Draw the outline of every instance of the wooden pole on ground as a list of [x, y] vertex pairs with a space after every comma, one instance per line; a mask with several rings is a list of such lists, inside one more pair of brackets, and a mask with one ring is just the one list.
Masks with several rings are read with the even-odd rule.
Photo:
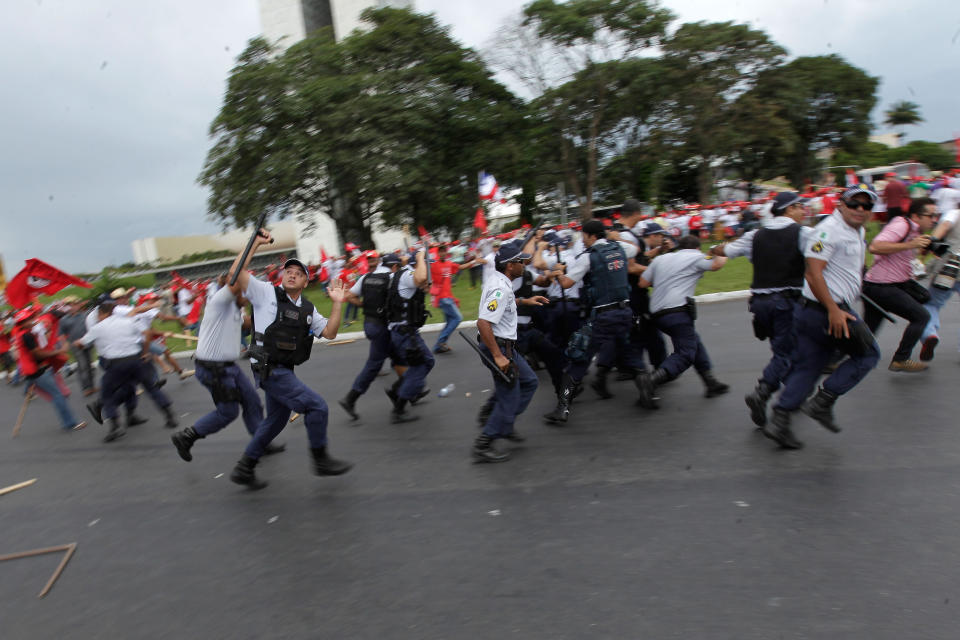
[[75, 551], [77, 544], [73, 542], [68, 544], [52, 547], [21, 552], [0, 556], [0, 562], [58, 552], [65, 552], [65, 555], [51, 577], [37, 597], [42, 598], [47, 595], [69, 561]]
[[33, 397], [33, 387], [32, 385], [27, 389], [26, 394], [15, 425], [13, 429], [12, 436], [14, 438], [18, 437], [23, 423], [28, 406]]
[[22, 482], [0, 489], [0, 496], [7, 494], [19, 489], [24, 488], [31, 485], [38, 480], [35, 478], [30, 480]]

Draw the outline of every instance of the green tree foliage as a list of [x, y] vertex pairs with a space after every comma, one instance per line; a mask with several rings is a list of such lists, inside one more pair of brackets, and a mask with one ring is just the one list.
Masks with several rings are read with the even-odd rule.
[[919, 112], [919, 105], [909, 101], [900, 101], [893, 104], [885, 113], [885, 124], [889, 126], [900, 126], [916, 124], [924, 121]]
[[367, 241], [374, 218], [389, 226], [407, 223], [435, 228], [461, 228], [475, 199], [477, 170], [520, 152], [512, 137], [523, 130], [522, 106], [505, 87], [496, 82], [475, 53], [456, 44], [434, 18], [398, 9], [367, 10], [362, 17], [373, 27], [335, 43], [329, 30], [319, 30], [277, 57], [265, 41], [253, 40], [230, 75], [225, 103], [210, 130], [215, 142], [199, 180], [212, 189], [208, 207], [212, 216], [241, 226], [265, 209], [283, 216], [318, 210], [331, 214], [343, 238]]
[[707, 201], [713, 182], [712, 163], [732, 156], [741, 145], [738, 131], [732, 127], [738, 98], [751, 88], [759, 75], [775, 67], [782, 61], [785, 51], [763, 32], [741, 24], [696, 22], [682, 25], [665, 43], [663, 60], [671, 93], [657, 124], [663, 145], [674, 155], [696, 164], [699, 201]]
[[[798, 58], [778, 68], [768, 70], [760, 75], [750, 97], [758, 102], [776, 106], [776, 117], [789, 125], [779, 140], [772, 138], [768, 152], [771, 157], [779, 157], [774, 174], [783, 171], [794, 185], [802, 185], [805, 180], [818, 177], [822, 164], [817, 158], [817, 153], [828, 148], [852, 153], [866, 143], [870, 128], [869, 115], [875, 104], [878, 80], [835, 55]], [[845, 164], [835, 160], [833, 164]]]

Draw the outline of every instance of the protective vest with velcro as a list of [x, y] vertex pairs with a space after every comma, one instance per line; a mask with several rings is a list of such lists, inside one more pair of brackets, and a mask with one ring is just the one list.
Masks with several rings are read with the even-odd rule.
[[590, 260], [590, 269], [585, 279], [591, 307], [598, 307], [629, 300], [630, 293], [627, 275], [628, 260], [622, 247], [616, 242], [596, 243], [587, 250]]
[[521, 277], [522, 283], [520, 287], [515, 292], [515, 297], [518, 302], [517, 307], [517, 316], [531, 316], [534, 310], [534, 306], [522, 305], [518, 304], [521, 298], [529, 298], [533, 296], [533, 277], [529, 270], [524, 269]]
[[801, 288], [804, 284], [805, 259], [799, 248], [800, 225], [795, 223], [781, 229], [762, 228], [757, 231], [752, 242], [753, 279], [751, 283], [751, 289]]
[[280, 365], [290, 367], [301, 364], [309, 358], [314, 340], [311, 329], [314, 306], [310, 301], [301, 297], [301, 306], [294, 305], [281, 287], [274, 287], [277, 300], [277, 311], [274, 321], [259, 335], [254, 327], [255, 338], [261, 340], [270, 365]]
[[391, 279], [391, 273], [369, 273], [364, 277], [361, 289], [362, 306], [365, 318], [370, 319], [385, 320], [387, 316]]
[[388, 302], [388, 317], [390, 322], [403, 323], [410, 327], [418, 329], [424, 325], [428, 314], [425, 303], [425, 292], [418, 287], [410, 298], [403, 298], [399, 292], [399, 282], [404, 271], [397, 271], [391, 278]]

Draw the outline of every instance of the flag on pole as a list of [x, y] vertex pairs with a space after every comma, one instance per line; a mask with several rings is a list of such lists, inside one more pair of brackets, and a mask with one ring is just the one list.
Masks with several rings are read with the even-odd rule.
[[484, 200], [491, 200], [493, 199], [498, 187], [497, 182], [494, 176], [483, 171], [481, 171], [478, 178], [478, 189], [479, 199]]
[[92, 285], [37, 259], [33, 258], [26, 261], [25, 267], [8, 282], [5, 293], [8, 301], [14, 308], [22, 308], [39, 295], [44, 294], [50, 295], [59, 291], [68, 286], [74, 285], [86, 288], [92, 288]]
[[483, 207], [478, 207], [476, 211], [474, 220], [473, 227], [477, 229], [482, 233], [487, 233], [487, 223], [484, 215], [484, 211]]

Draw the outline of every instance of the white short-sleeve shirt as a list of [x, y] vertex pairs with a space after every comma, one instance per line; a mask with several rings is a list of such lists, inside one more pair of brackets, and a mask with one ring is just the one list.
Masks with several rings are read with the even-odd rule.
[[713, 261], [711, 257], [704, 255], [699, 249], [683, 249], [674, 252], [661, 255], [654, 258], [642, 277], [653, 286], [650, 301], [650, 309], [652, 313], [685, 305], [686, 298], [694, 295], [697, 283], [704, 273], [712, 269]]
[[95, 344], [100, 356], [109, 359], [114, 359], [132, 356], [142, 353], [143, 334], [133, 317], [112, 315], [94, 325], [80, 340], [85, 345]]
[[482, 291], [478, 317], [491, 323], [494, 336], [509, 340], [516, 340], [518, 323], [516, 301], [511, 280], [499, 271], [494, 271], [492, 276], [485, 282]]
[[[805, 252], [805, 258], [809, 258], [826, 261], [827, 264], [823, 271], [823, 276], [834, 302], [851, 305], [859, 299], [862, 285], [862, 272], [865, 255], [865, 230], [861, 227], [856, 229], [847, 225], [839, 211], [835, 211], [815, 227], [813, 237]], [[816, 297], [805, 280], [802, 294], [807, 298], [816, 301]]]
[[218, 362], [229, 362], [237, 360], [240, 355], [240, 344], [242, 324], [242, 312], [236, 303], [236, 298], [228, 287], [222, 287], [208, 300], [199, 329], [195, 357], [199, 360]]
[[[274, 286], [266, 282], [251, 277], [244, 295], [250, 302], [253, 308], [253, 321], [256, 332], [261, 333], [275, 321], [277, 313], [277, 300]], [[311, 331], [314, 336], [319, 337], [329, 321], [314, 308], [311, 324]], [[303, 295], [294, 300], [287, 295], [288, 299], [298, 307], [302, 305]], [[262, 344], [262, 340], [257, 340], [257, 344]]]

